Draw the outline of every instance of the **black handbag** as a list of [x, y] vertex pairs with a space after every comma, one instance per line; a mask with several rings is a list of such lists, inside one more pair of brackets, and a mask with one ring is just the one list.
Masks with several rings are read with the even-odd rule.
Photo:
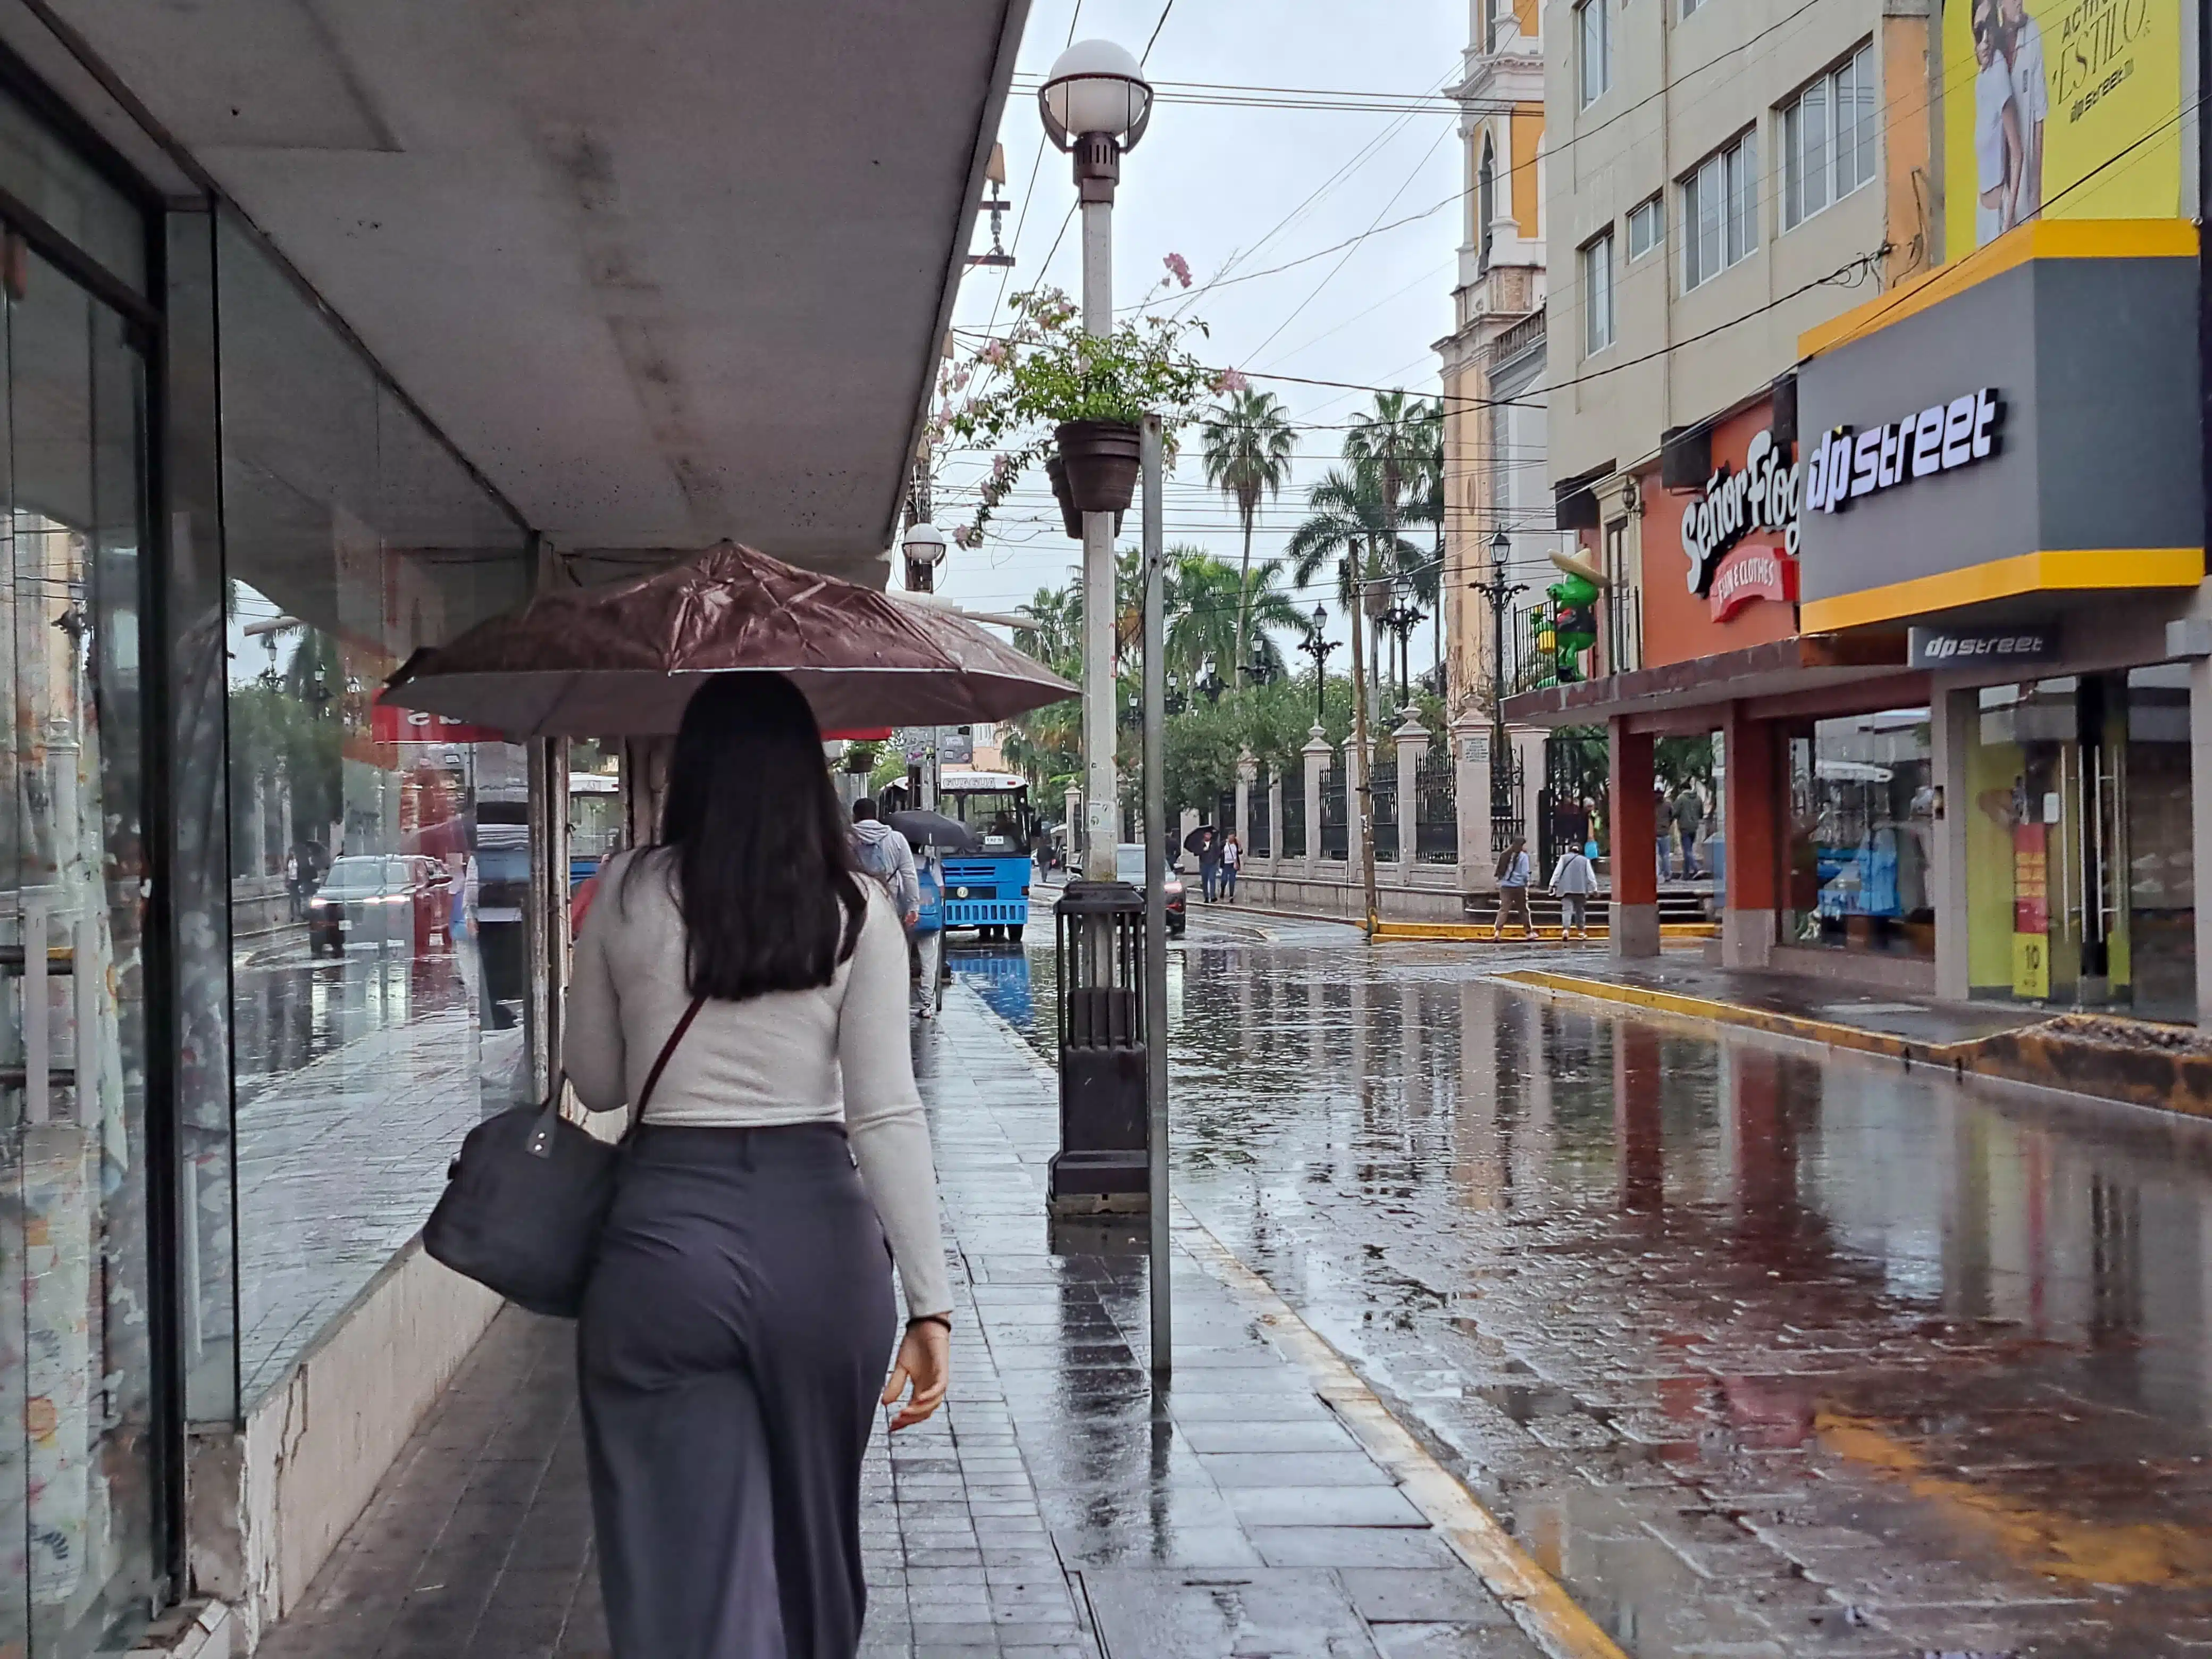
[[563, 1076], [542, 1104], [514, 1108], [471, 1129], [449, 1168], [447, 1187], [423, 1229], [423, 1248], [431, 1257], [532, 1313], [573, 1319], [579, 1312], [606, 1217], [615, 1194], [622, 1148], [636, 1129], [661, 1074], [705, 1000], [696, 996], [665, 1041], [631, 1110], [621, 1140], [610, 1144], [561, 1116]]

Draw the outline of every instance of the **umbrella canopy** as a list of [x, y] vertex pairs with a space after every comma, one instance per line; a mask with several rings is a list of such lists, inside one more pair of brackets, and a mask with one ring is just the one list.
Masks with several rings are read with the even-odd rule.
[[825, 728], [954, 724], [1000, 720], [1078, 695], [1076, 687], [958, 615], [908, 604], [874, 589], [798, 568], [752, 550], [725, 544], [687, 563], [623, 584], [544, 594], [520, 611], [478, 624], [445, 646], [417, 652], [388, 682], [382, 701], [498, 729], [514, 736], [623, 737], [671, 734], [705, 674], [745, 670], [781, 672], [800, 687]]
[[1202, 823], [1189, 833], [1185, 838], [1183, 845], [1186, 850], [1194, 854], [1202, 853], [1206, 842], [1213, 837], [1215, 832], [1212, 823]]
[[958, 820], [939, 813], [920, 810], [894, 811], [886, 821], [915, 848], [933, 843], [941, 852], [959, 855], [971, 854], [981, 848], [981, 837]]

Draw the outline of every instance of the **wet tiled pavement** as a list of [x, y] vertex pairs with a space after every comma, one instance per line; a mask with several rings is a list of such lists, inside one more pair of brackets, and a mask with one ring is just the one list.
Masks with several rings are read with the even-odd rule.
[[[866, 1472], [864, 1525], [872, 1605], [865, 1655], [1057, 1655], [1154, 1659], [1179, 1655], [1389, 1656], [1394, 1659], [1528, 1659], [1539, 1650], [1315, 1392], [1311, 1379], [1260, 1334], [1251, 1309], [1185, 1253], [1176, 1261], [1177, 1376], [1157, 1404], [1148, 1374], [1145, 1261], [1128, 1229], [1092, 1225], [1054, 1232], [1042, 1218], [1043, 1166], [1056, 1141], [1054, 1103], [1033, 1055], [958, 986], [917, 1054], [936, 1128], [949, 1224], [957, 1243], [958, 1321], [952, 1401], [936, 1421], [873, 1446]], [[590, 1532], [566, 1326], [507, 1313], [411, 1443], [299, 1611], [267, 1643], [268, 1659], [544, 1659], [606, 1651], [590, 1559]]]
[[[1389, 1398], [1569, 1589], [1635, 1655], [2186, 1654], [2212, 1645], [2212, 1139], [2202, 1127], [2120, 1109], [2044, 1107], [1883, 1060], [1556, 1005], [1486, 979], [1488, 960], [1464, 945], [1366, 947], [1333, 931], [1261, 928], [1199, 917], [1173, 965], [1176, 1177], [1189, 1206]], [[1048, 1006], [1048, 958], [1036, 956], [1031, 1006]]]

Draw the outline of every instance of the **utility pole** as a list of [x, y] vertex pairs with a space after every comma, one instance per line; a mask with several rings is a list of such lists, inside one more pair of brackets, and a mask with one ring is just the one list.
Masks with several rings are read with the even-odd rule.
[[1367, 690], [1364, 678], [1361, 635], [1364, 617], [1365, 580], [1363, 560], [1356, 551], [1346, 568], [1354, 580], [1355, 614], [1351, 631], [1352, 672], [1354, 686], [1352, 738], [1359, 764], [1359, 781], [1356, 793], [1362, 854], [1365, 933], [1371, 939], [1378, 930], [1379, 908], [1373, 844], [1371, 799], [1372, 751], [1368, 742]]
[[1144, 419], [1141, 435], [1143, 489], [1143, 831], [1146, 850], [1144, 1028], [1146, 1034], [1150, 1340], [1152, 1368], [1156, 1384], [1166, 1382], [1172, 1371], [1171, 1272], [1172, 1252], [1169, 1154], [1167, 947], [1164, 889], [1167, 860], [1164, 776], [1164, 439], [1161, 418], [1153, 413]]

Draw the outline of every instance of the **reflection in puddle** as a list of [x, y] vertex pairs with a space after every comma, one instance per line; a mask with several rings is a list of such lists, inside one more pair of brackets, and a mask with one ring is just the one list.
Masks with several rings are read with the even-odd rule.
[[[1553, 1004], [1479, 978], [1482, 963], [1448, 947], [1280, 946], [1193, 939], [1174, 954], [1180, 989], [1171, 1029], [1176, 1176], [1182, 1197], [1463, 1470], [1473, 1487], [1639, 1659], [1742, 1644], [1743, 1652], [1796, 1652], [1810, 1632], [1875, 1652], [2154, 1652], [2175, 1629], [2212, 1627], [2212, 1138], [2200, 1127], [2095, 1110], [2057, 1115], [1969, 1092], [1934, 1074], [1781, 1045], [1716, 1039]], [[1051, 953], [954, 967], [1045, 1054], [1052, 1043]]]

